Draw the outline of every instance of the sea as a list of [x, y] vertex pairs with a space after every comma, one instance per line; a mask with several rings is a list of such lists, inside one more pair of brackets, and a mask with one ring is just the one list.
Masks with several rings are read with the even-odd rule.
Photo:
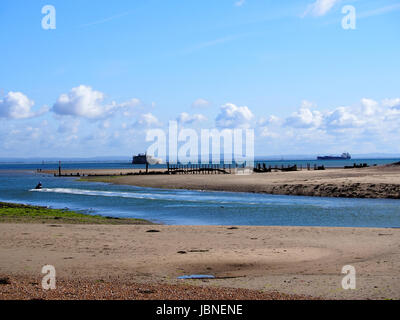
[[[224, 192], [160, 189], [79, 181], [75, 178], [65, 177], [61, 178], [39, 172], [36, 169], [58, 169], [58, 162], [47, 162], [29, 163], [21, 162], [19, 163], [0, 163], [0, 201], [44, 206], [54, 208], [66, 208], [88, 214], [116, 217], [140, 218], [168, 225], [239, 225], [262, 226], [318, 226], [341, 227], [377, 227], [400, 228], [400, 199], [365, 199], [313, 197]], [[358, 159], [347, 161], [342, 160], [322, 161], [309, 160], [275, 161], [260, 161], [268, 166], [295, 165], [306, 167], [307, 163], [321, 165], [328, 167], [341, 167], [355, 163], [366, 163], [370, 165], [380, 165], [396, 162], [400, 159]], [[106, 162], [62, 162], [62, 169], [130, 169], [133, 165], [124, 161], [110, 161]], [[33, 190], [39, 180], [44, 187], [40, 190]]]

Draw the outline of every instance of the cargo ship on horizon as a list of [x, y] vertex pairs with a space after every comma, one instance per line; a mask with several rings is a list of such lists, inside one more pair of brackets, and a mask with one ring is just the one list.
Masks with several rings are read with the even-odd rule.
[[349, 153], [345, 152], [344, 154], [343, 152], [341, 156], [318, 156], [317, 159], [320, 160], [349, 160], [351, 159], [351, 155]]

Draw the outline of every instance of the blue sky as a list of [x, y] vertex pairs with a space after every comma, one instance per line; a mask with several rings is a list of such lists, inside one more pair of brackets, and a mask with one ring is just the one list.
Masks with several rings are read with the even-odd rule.
[[[298, 0], [294, 1], [250, 0], [111, 1], [50, 1], [2, 0], [0, 6], [0, 148], [0, 157], [49, 156], [76, 157], [128, 155], [145, 150], [144, 133], [146, 129], [158, 127], [165, 128], [169, 120], [179, 119], [182, 127], [205, 128], [254, 128], [256, 134], [255, 155], [340, 153], [346, 150], [352, 153], [400, 153], [400, 58], [400, 1], [386, 0]], [[56, 8], [56, 30], [44, 30], [41, 25], [43, 6], [49, 4]], [[342, 8], [351, 4], [356, 10], [356, 30], [342, 29]]]

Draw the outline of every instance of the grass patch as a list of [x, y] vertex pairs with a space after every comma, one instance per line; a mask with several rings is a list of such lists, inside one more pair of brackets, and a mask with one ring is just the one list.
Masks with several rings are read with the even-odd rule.
[[44, 207], [0, 202], [0, 223], [29, 223], [74, 224], [105, 224], [118, 225], [135, 224], [133, 225], [142, 224], [154, 224], [144, 219], [124, 218], [105, 217], [98, 215], [91, 215], [80, 213], [65, 209], [52, 209]]

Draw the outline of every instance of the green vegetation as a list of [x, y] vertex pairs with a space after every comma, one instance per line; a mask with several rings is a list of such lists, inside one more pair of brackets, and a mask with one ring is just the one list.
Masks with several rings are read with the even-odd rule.
[[91, 215], [79, 213], [64, 209], [50, 209], [45, 207], [16, 204], [6, 203], [0, 202], [0, 223], [52, 223], [61, 224], [108, 224], [115, 225], [138, 224], [153, 224], [150, 222], [142, 219], [120, 218], [107, 217], [96, 215]]

